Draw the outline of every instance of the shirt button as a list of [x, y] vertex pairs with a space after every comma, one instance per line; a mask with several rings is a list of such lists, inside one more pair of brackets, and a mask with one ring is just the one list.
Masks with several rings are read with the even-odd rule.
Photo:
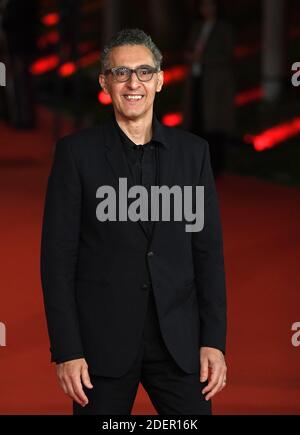
[[148, 257], [152, 257], [154, 254], [154, 252], [153, 251], [149, 251], [147, 254]]

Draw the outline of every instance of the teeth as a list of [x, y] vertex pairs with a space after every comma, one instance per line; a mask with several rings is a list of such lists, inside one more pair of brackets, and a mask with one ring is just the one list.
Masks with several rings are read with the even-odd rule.
[[125, 98], [131, 100], [138, 100], [142, 98], [142, 95], [125, 95]]

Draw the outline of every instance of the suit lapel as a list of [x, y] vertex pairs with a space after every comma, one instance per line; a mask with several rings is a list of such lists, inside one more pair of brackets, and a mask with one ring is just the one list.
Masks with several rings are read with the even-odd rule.
[[[159, 166], [158, 164], [159, 170], [159, 186], [167, 186], [171, 187], [172, 184], [173, 174], [174, 155], [172, 147], [170, 145], [171, 142], [169, 140], [169, 146], [165, 147], [161, 145], [159, 147]], [[153, 225], [151, 236], [150, 245], [152, 245], [160, 236], [161, 231], [163, 227], [160, 221], [155, 221]], [[164, 127], [160, 124], [158, 128], [163, 132]], [[161, 215], [161, 209], [160, 212]]]
[[[119, 183], [119, 178], [127, 178], [127, 187], [128, 191], [134, 185], [134, 181], [131, 174], [122, 145], [119, 135], [115, 127], [113, 118], [111, 119], [104, 130], [105, 134], [106, 156], [107, 161], [115, 177], [116, 182], [118, 187]], [[143, 225], [143, 222], [139, 221], [137, 223], [148, 240], [149, 237], [146, 230]]]
[[119, 182], [119, 178], [127, 178], [128, 189], [133, 185], [133, 181], [122, 146], [118, 133], [114, 125], [113, 120], [108, 123], [107, 128], [104, 128], [105, 136], [106, 154], [106, 158], [111, 169], [115, 177], [117, 182]]

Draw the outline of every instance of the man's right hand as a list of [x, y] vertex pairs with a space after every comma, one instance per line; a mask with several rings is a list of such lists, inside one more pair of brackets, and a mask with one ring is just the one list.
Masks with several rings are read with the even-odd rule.
[[82, 383], [88, 388], [93, 388], [93, 385], [91, 383], [88, 371], [88, 366], [84, 358], [80, 358], [78, 359], [72, 360], [57, 364], [57, 375], [61, 386], [65, 393], [71, 397], [75, 401], [83, 407], [88, 404], [88, 399], [84, 392], [82, 387]]

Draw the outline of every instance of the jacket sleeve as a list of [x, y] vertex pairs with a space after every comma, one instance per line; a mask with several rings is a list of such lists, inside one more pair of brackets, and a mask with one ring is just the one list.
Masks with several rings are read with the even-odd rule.
[[205, 141], [202, 167], [200, 176], [199, 185], [204, 186], [204, 226], [201, 231], [192, 233], [192, 246], [195, 276], [199, 307], [200, 327], [200, 339], [199, 346], [215, 347], [225, 353], [226, 339], [227, 314], [226, 309], [226, 293], [222, 233], [218, 203], [213, 174], [211, 169], [209, 147], [207, 142]]
[[40, 267], [45, 310], [50, 341], [51, 361], [57, 363], [77, 358], [84, 357], [77, 312], [75, 290], [75, 274], [81, 215], [81, 184], [79, 174], [67, 140], [63, 139], [56, 144], [53, 162], [48, 181], [45, 202], [42, 229]]

